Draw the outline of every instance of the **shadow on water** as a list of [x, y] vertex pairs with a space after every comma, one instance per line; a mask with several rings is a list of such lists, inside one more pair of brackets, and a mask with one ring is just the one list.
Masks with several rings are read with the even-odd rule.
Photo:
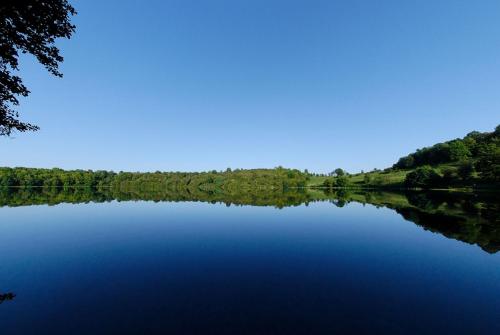
[[239, 192], [216, 192], [188, 189], [167, 189], [161, 188], [135, 189], [121, 189], [107, 188], [99, 189], [73, 188], [34, 188], [32, 189], [0, 189], [0, 207], [8, 206], [53, 205], [64, 203], [79, 203], [120, 201], [193, 202], [222, 203], [228, 206], [234, 205], [273, 206], [277, 208], [302, 205], [320, 201], [327, 201], [338, 207], [342, 207], [351, 202], [366, 204], [392, 209], [408, 221], [412, 222], [426, 230], [441, 234], [446, 237], [477, 245], [490, 254], [500, 250], [500, 195], [496, 193], [468, 193], [443, 191], [423, 192], [391, 192], [342, 190], [330, 191], [298, 189], [284, 191], [270, 190], [258, 190]]

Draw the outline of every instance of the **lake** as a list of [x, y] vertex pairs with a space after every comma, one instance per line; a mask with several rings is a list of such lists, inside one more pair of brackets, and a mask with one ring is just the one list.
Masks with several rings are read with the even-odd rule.
[[0, 324], [2, 334], [375, 334], [500, 334], [500, 202], [496, 194], [411, 193], [294, 191], [286, 193], [250, 194], [179, 194], [163, 191], [3, 190], [0, 194]]

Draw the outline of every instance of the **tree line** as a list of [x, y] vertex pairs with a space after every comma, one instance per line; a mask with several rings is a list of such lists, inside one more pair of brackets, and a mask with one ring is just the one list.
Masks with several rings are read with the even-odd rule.
[[252, 189], [258, 190], [263, 188], [278, 189], [285, 189], [305, 187], [310, 175], [295, 169], [288, 169], [280, 167], [273, 169], [253, 169], [245, 170], [241, 169], [221, 171], [195, 172], [153, 172], [149, 173], [135, 172], [123, 172], [80, 170], [64, 170], [56, 168], [52, 169], [26, 168], [20, 167], [15, 168], [1, 167], [0, 172], [0, 187], [18, 187], [23, 188], [44, 187], [53, 188], [84, 187], [91, 188], [112, 187], [122, 189], [140, 188], [153, 190], [165, 188], [174, 190], [187, 189], [200, 189], [211, 192], [217, 192], [221, 190], [227, 192]]

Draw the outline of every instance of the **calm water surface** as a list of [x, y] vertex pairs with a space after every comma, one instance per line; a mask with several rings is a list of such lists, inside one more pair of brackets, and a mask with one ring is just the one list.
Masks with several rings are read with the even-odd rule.
[[500, 334], [500, 256], [494, 235], [500, 225], [494, 218], [487, 230], [468, 232], [463, 236], [452, 229], [436, 230], [440, 217], [428, 228], [424, 218], [410, 220], [392, 209], [354, 202], [343, 204], [321, 201], [280, 209], [270, 206], [230, 206], [200, 202], [111, 201], [102, 203], [67, 204], [9, 207], [0, 207], [0, 292], [3, 298], [0, 308], [1, 334], [333, 334]]

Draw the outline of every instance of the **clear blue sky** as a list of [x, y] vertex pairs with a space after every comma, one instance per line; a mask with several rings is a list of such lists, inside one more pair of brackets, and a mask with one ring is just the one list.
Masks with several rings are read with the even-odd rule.
[[59, 42], [65, 61], [62, 66], [64, 79], [52, 77], [30, 58], [22, 58], [21, 74], [32, 93], [21, 105], [22, 119], [40, 125], [41, 131], [0, 139], [0, 166], [50, 167], [138, 171], [171, 170], [197, 170], [285, 166], [322, 172], [342, 167], [352, 172], [387, 167], [403, 155], [423, 146], [462, 136], [473, 130], [490, 131], [500, 122], [500, 0], [360, 1], [227, 0], [127, 1], [71, 0], [79, 13], [74, 19], [77, 29], [73, 39]]

